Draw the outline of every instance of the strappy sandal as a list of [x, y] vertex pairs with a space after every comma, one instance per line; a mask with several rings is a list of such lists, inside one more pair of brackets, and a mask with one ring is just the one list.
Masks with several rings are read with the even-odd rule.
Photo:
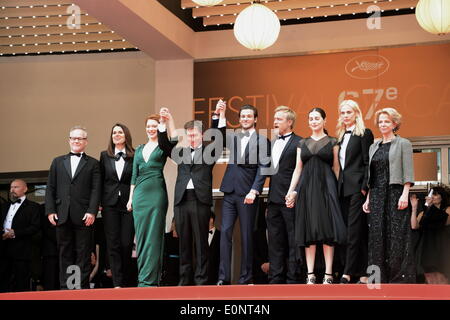
[[[333, 284], [333, 275], [331, 274], [325, 273], [325, 274], [323, 278], [323, 284]], [[330, 277], [327, 277], [328, 276]]]
[[[314, 272], [307, 273], [308, 275], [308, 277], [306, 279], [306, 283], [307, 285], [312, 284], [316, 284], [316, 278], [314, 274]], [[310, 278], [309, 275], [312, 275]]]

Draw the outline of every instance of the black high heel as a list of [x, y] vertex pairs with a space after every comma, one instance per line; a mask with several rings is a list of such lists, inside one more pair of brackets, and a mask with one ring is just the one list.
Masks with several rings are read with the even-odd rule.
[[[306, 282], [307, 286], [309, 284], [316, 284], [316, 277], [314, 275], [314, 272], [311, 272], [307, 273], [308, 277], [306, 278]], [[309, 275], [313, 275], [312, 277], [309, 277]]]
[[[325, 273], [324, 276], [323, 280], [323, 284], [333, 284], [333, 275], [331, 274]], [[331, 277], [326, 277], [326, 276], [330, 276]]]

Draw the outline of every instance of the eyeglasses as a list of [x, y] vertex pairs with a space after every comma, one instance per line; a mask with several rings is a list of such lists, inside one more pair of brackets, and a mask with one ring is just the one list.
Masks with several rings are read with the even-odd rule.
[[87, 139], [86, 137], [69, 137], [70, 141], [80, 141], [80, 142], [84, 140], [88, 140]]

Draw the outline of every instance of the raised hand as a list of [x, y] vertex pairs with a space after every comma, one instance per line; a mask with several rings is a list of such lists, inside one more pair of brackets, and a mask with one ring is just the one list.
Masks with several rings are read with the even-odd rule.
[[161, 123], [165, 123], [171, 119], [171, 115], [169, 109], [165, 107], [162, 107], [160, 110], [159, 114], [160, 116], [160, 121]]
[[221, 99], [217, 102], [216, 107], [215, 113], [218, 114], [224, 115], [226, 110], [226, 102]]

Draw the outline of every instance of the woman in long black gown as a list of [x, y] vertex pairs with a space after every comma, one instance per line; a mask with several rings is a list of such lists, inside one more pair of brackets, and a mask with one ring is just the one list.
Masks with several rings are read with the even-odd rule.
[[299, 249], [304, 247], [308, 271], [307, 284], [313, 284], [317, 281], [314, 272], [316, 245], [323, 245], [323, 249], [326, 268], [323, 283], [328, 284], [333, 283], [332, 269], [335, 244], [344, 244], [346, 237], [346, 229], [342, 216], [337, 191], [337, 177], [339, 173], [339, 165], [337, 140], [328, 136], [324, 128], [326, 115], [323, 109], [315, 108], [309, 112], [309, 125], [312, 131], [311, 137], [300, 140], [297, 152], [297, 162], [286, 199], [286, 205], [291, 208], [297, 200], [295, 219], [295, 238], [296, 244]]
[[418, 200], [414, 195], [410, 196], [412, 209], [411, 224], [412, 229], [419, 229], [420, 234], [416, 253], [418, 256], [418, 265], [424, 274], [426, 282], [430, 284], [448, 284], [450, 277], [450, 252], [449, 248], [450, 242], [449, 234], [450, 230], [450, 193], [446, 187], [440, 186], [433, 187], [433, 195], [426, 198], [426, 205], [423, 211], [417, 214]]
[[372, 278], [383, 283], [415, 283], [415, 267], [414, 252], [411, 239], [411, 214], [408, 210], [409, 190], [414, 183], [414, 176], [412, 154], [412, 146], [410, 141], [395, 134], [398, 130], [401, 123], [401, 116], [394, 108], [385, 108], [377, 111], [375, 118], [375, 123], [379, 128], [382, 138], [375, 141], [369, 149], [369, 191], [367, 199], [363, 206], [363, 210], [368, 213], [369, 233], [368, 265], [372, 272]]

